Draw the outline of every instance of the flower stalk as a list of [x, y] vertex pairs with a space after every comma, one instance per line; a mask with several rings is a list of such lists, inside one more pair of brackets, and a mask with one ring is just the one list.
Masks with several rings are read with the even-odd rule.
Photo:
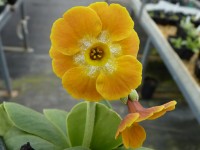
[[96, 103], [92, 102], [87, 102], [87, 106], [86, 121], [84, 135], [82, 146], [84, 147], [88, 147], [89, 149], [90, 145], [92, 138], [94, 125], [95, 119]]

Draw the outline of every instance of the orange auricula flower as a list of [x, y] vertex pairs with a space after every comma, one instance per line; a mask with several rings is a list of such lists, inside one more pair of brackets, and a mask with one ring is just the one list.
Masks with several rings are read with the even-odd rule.
[[63, 17], [55, 21], [53, 25], [50, 38], [51, 40], [52, 46], [50, 50], [50, 55], [52, 59], [52, 64], [55, 74], [62, 79], [62, 83], [65, 89], [75, 98], [82, 98], [91, 101], [98, 101], [102, 99], [113, 100], [127, 96], [131, 90], [137, 88], [141, 81], [142, 67], [140, 62], [136, 58], [139, 47], [139, 39], [137, 34], [133, 28], [134, 27], [134, 23], [129, 15], [128, 11], [123, 7], [118, 4], [113, 4], [109, 5], [104, 2], [96, 2], [87, 7], [79, 6], [72, 8], [64, 13]]
[[132, 148], [136, 148], [141, 147], [143, 143], [146, 138], [146, 133], [143, 127], [139, 125], [138, 121], [139, 122], [146, 120], [152, 120], [160, 117], [166, 113], [168, 111], [175, 109], [176, 101], [171, 101], [167, 103], [160, 106], [156, 106], [149, 108], [145, 108], [136, 100], [134, 101], [128, 100], [127, 103], [129, 110], [130, 113], [123, 119], [118, 128], [115, 138], [118, 138], [120, 134], [121, 136], [122, 134], [122, 138], [124, 146], [127, 148], [131, 147]]

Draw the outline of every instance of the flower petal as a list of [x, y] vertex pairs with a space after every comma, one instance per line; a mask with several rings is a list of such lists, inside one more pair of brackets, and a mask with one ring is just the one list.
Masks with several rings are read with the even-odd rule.
[[89, 35], [93, 37], [95, 37], [100, 33], [102, 28], [102, 24], [100, 19], [99, 17], [93, 9], [91, 9], [88, 7], [80, 6], [76, 6], [78, 7], [74, 7], [69, 10], [63, 15], [64, 19], [73, 29], [76, 34], [80, 37], [84, 37], [85, 35]]
[[127, 105], [128, 103], [129, 112], [134, 113], [139, 113], [140, 116], [139, 117], [136, 122], [140, 122], [147, 119], [153, 115], [155, 113], [162, 111], [164, 108], [164, 106], [157, 106], [149, 108], [145, 108], [141, 105], [139, 101], [134, 101], [128, 100]]
[[95, 37], [101, 32], [101, 30], [102, 26], [101, 21], [97, 14], [91, 9], [87, 7], [79, 6], [72, 8], [66, 12], [63, 16], [63, 18], [58, 19], [53, 25], [52, 29], [51, 36], [50, 36], [53, 47], [54, 47], [61, 52], [67, 55], [72, 55], [80, 51], [80, 43], [83, 38], [88, 36]]
[[136, 88], [140, 85], [142, 77], [141, 78], [142, 72], [142, 66], [141, 64], [135, 57], [126, 55], [126, 56], [119, 57], [116, 61], [117, 67], [116, 65], [116, 69], [113, 73], [109, 73], [104, 71], [101, 72], [97, 79], [97, 90], [104, 98], [108, 100], [112, 100], [119, 99], [119, 98], [127, 96], [131, 91], [131, 90]]
[[158, 118], [162, 116], [168, 111], [174, 110], [175, 109], [175, 105], [178, 103], [175, 101], [171, 101], [167, 103], [160, 106], [163, 106], [165, 108], [161, 111], [156, 113], [147, 119], [152, 120], [153, 120]]
[[104, 31], [108, 31], [113, 41], [118, 41], [123, 39], [129, 36], [131, 33], [133, 29], [134, 25], [134, 23], [125, 7], [120, 6], [122, 5], [116, 4], [111, 4], [109, 7], [107, 3], [103, 2], [97, 2], [92, 4], [89, 7], [95, 10], [102, 22], [102, 30]]
[[101, 95], [97, 92], [96, 87], [96, 77], [91, 77], [87, 75], [87, 68], [80, 67], [76, 67], [67, 71], [64, 75], [62, 79], [62, 82], [63, 86], [74, 98], [81, 99], [81, 98], [90, 101], [98, 101], [103, 99]]
[[67, 56], [61, 53], [57, 50], [55, 48], [51, 47], [49, 51], [50, 58], [55, 59], [65, 58]]
[[138, 124], [139, 123], [135, 123], [130, 127], [125, 129], [122, 133], [122, 137], [123, 143], [126, 148], [137, 148], [141, 147], [143, 143], [146, 138], [146, 133], [143, 127]]
[[138, 52], [139, 48], [139, 44], [140, 42], [139, 38], [136, 32], [135, 33], [134, 29], [129, 37], [117, 42], [116, 43], [116, 44], [120, 44], [122, 51], [123, 54], [126, 55], [131, 55], [137, 57]]
[[120, 124], [116, 133], [115, 139], [116, 137], [117, 139], [121, 132], [122, 132], [128, 127], [129, 127], [136, 121], [139, 116], [139, 114], [137, 113], [131, 113], [129, 114], [124, 118]]
[[171, 101], [165, 104], [164, 105], [166, 111], [170, 111], [175, 109], [175, 104], [176, 106], [177, 102], [173, 100], [174, 101]]
[[50, 50], [50, 56], [53, 60], [52, 61], [52, 65], [54, 73], [59, 77], [62, 78], [62, 77], [67, 70], [71, 68], [76, 66], [73, 61], [73, 58], [70, 56], [65, 55], [56, 50], [52, 47]]

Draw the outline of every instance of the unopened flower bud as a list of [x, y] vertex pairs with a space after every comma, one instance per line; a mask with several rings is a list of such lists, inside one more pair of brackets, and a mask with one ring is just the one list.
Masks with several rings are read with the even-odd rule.
[[136, 90], [132, 90], [130, 94], [129, 95], [129, 99], [132, 101], [138, 101], [139, 100], [139, 96]]

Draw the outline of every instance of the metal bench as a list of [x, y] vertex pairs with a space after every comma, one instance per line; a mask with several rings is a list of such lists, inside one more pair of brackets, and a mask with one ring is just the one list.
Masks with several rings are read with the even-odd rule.
[[2, 75], [5, 85], [6, 90], [5, 92], [8, 97], [11, 97], [12, 95], [12, 90], [11, 81], [8, 68], [7, 65], [6, 58], [4, 52], [5, 50], [22, 52], [22, 51], [26, 52], [30, 52], [34, 51], [29, 47], [28, 33], [27, 28], [27, 19], [25, 15], [24, 7], [24, 3], [23, 0], [17, 0], [15, 4], [13, 5], [6, 4], [5, 8], [4, 9], [0, 14], [0, 30], [1, 32], [3, 28], [16, 11], [19, 10], [20, 12], [21, 22], [20, 26], [21, 25], [23, 41], [23, 47], [14, 47], [16, 46], [10, 47], [4, 47], [2, 42], [2, 38], [0, 34], [0, 65], [2, 73]]

